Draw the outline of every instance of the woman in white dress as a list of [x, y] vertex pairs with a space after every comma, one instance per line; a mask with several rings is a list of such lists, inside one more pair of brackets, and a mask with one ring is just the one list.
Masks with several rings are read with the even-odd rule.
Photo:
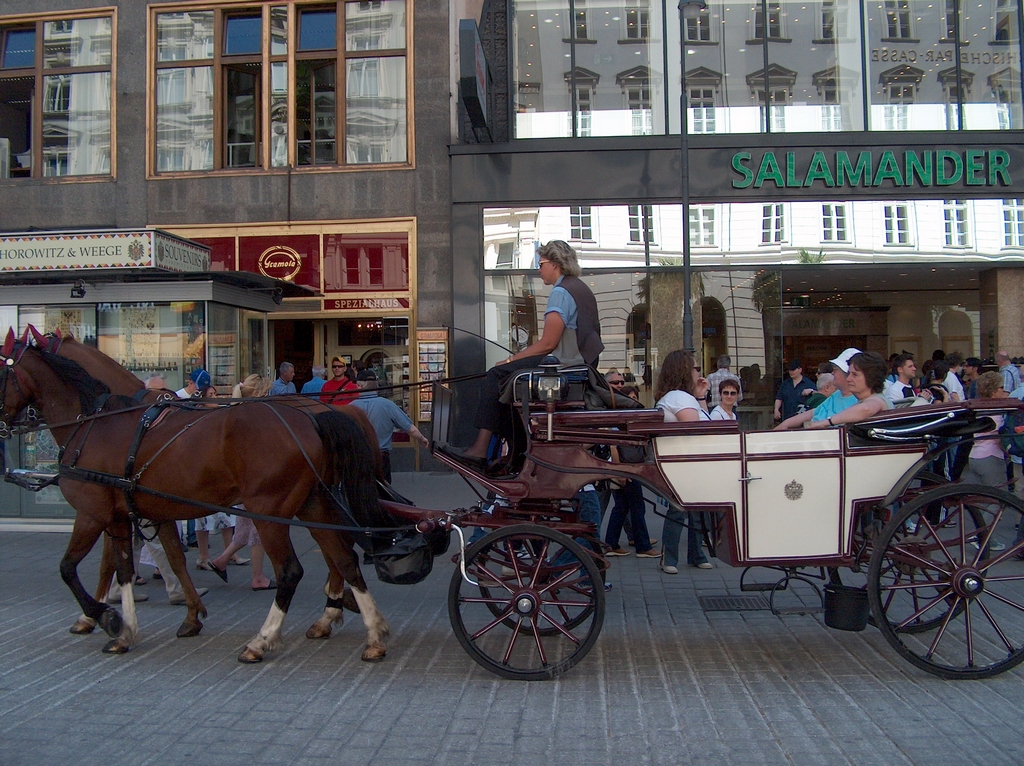
[[735, 406], [738, 400], [739, 392], [738, 384], [736, 380], [730, 378], [726, 378], [719, 382], [719, 388], [720, 404], [713, 409], [710, 414], [711, 421], [734, 421], [738, 418], [735, 412]]

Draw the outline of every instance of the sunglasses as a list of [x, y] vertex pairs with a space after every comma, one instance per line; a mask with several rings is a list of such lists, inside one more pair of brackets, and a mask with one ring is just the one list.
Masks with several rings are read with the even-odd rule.
[[735, 396], [739, 395], [737, 391], [723, 391], [721, 395], [724, 396]]
[[619, 386], [625, 385], [625, 381], [623, 380], [609, 380], [608, 382], [610, 385], [614, 385]]
[[347, 367], [347, 365], [341, 364], [332, 364], [332, 368], [343, 368]]

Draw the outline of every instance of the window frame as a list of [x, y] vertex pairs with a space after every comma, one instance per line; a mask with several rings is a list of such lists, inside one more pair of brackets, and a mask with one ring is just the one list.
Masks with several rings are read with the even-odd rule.
[[[893, 247], [902, 248], [915, 246], [911, 225], [910, 204], [894, 202], [883, 205], [883, 227], [885, 240], [884, 247]], [[900, 222], [906, 225], [901, 230], [905, 232], [905, 241], [899, 241], [901, 229]]]
[[762, 215], [761, 246], [775, 246], [786, 243], [785, 203], [777, 202], [762, 203]]
[[588, 205], [569, 205], [569, 221], [570, 241], [590, 242], [594, 242], [593, 229], [593, 221], [592, 206]]
[[[148, 46], [147, 93], [147, 179], [217, 174], [296, 172], [347, 172], [415, 167], [415, 162], [413, 9], [409, 0], [404, 0], [404, 48], [347, 49], [346, 6], [354, 0], [322, 0], [316, 3], [297, 0], [251, 0], [245, 3], [217, 0], [188, 3], [179, 1], [148, 5], [148, 37], [152, 44]], [[348, 82], [349, 60], [404, 58], [404, 115], [405, 159], [374, 162], [349, 161], [347, 134], [349, 113]], [[159, 171], [157, 163], [158, 154], [156, 78], [160, 70], [208, 66], [213, 69], [213, 168]], [[297, 83], [298, 63], [312, 61], [329, 60], [334, 72], [334, 162], [321, 162], [299, 163], [297, 104]], [[257, 111], [257, 161], [255, 166], [231, 167], [226, 164], [226, 76], [231, 64], [259, 62], [260, 66], [259, 101]], [[159, 15], [203, 11], [214, 12], [213, 57], [208, 59], [184, 59], [162, 62], [157, 60], [157, 20]], [[224, 54], [227, 17], [251, 15], [257, 11], [262, 19], [259, 54]], [[303, 12], [324, 10], [335, 12], [335, 48], [299, 50], [300, 17]], [[272, 76], [275, 65], [286, 67], [287, 160], [275, 157], [273, 132], [279, 92], [273, 90]], [[285, 52], [274, 52], [278, 39], [272, 29], [273, 10], [284, 7], [286, 11]], [[315, 123], [316, 115], [311, 112], [310, 121]]]
[[[628, 245], [654, 245], [657, 241], [655, 234], [654, 206], [650, 204], [627, 205], [627, 215], [629, 234]], [[644, 239], [643, 222], [645, 218], [647, 223], [646, 240]]]
[[1003, 249], [1024, 249], [1024, 198], [1003, 198], [1002, 202], [1003, 218]]
[[944, 247], [950, 249], [966, 249], [971, 247], [971, 234], [969, 220], [970, 215], [968, 201], [963, 199], [943, 199]]
[[[31, 76], [34, 82], [31, 99], [29, 147], [25, 152], [31, 152], [31, 166], [28, 176], [3, 178], [0, 182], [24, 183], [25, 179], [65, 183], [77, 183], [115, 180], [117, 176], [116, 128], [117, 58], [117, 8], [113, 6], [0, 16], [0, 56], [3, 56], [3, 45], [9, 32], [33, 30], [35, 37], [34, 66], [0, 69], [0, 79], [12, 79]], [[108, 172], [73, 175], [45, 175], [44, 136], [43, 127], [47, 93], [46, 78], [104, 73], [109, 77], [108, 111], [109, 115]], [[44, 67], [44, 31], [46, 23], [71, 22], [106, 18], [110, 19], [110, 62], [106, 64], [48, 67]], [[67, 157], [66, 151], [60, 156]]]
[[850, 218], [846, 203], [822, 202], [822, 244], [841, 244], [850, 242]]

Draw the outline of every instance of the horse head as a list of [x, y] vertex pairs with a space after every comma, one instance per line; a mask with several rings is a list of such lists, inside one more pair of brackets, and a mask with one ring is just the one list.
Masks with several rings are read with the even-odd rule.
[[[18, 365], [29, 348], [27, 328], [20, 339], [16, 338], [13, 328], [10, 328], [0, 353], [0, 439], [10, 438], [15, 419], [34, 402], [32, 383]], [[37, 413], [30, 411], [29, 418], [37, 417]]]

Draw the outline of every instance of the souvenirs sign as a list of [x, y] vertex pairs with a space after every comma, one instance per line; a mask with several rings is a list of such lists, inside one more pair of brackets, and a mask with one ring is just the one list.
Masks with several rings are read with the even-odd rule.
[[11, 272], [99, 269], [150, 268], [182, 273], [208, 271], [210, 267], [210, 249], [196, 243], [153, 230], [119, 230], [106, 232], [11, 235], [0, 237], [0, 273]]

